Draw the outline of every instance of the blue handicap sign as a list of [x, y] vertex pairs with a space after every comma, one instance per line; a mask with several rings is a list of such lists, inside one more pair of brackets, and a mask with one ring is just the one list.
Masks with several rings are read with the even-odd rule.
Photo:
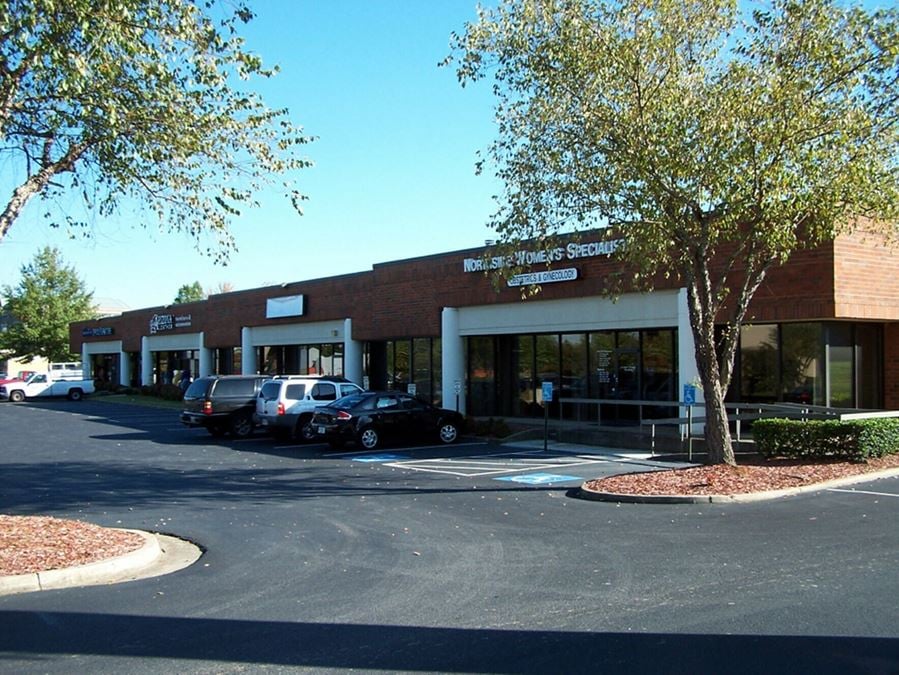
[[584, 481], [583, 477], [569, 476], [545, 473], [530, 474], [511, 476], [499, 477], [494, 480], [522, 483], [532, 485], [541, 485], [575, 481]]
[[389, 454], [380, 454], [376, 455], [370, 455], [350, 458], [353, 461], [360, 462], [375, 463], [399, 460], [408, 459], [409, 455]]
[[543, 381], [542, 384], [542, 400], [545, 402], [552, 402], [553, 398], [553, 383], [550, 381]]
[[683, 402], [688, 405], [692, 405], [696, 403], [696, 388], [694, 385], [686, 384], [683, 388]]

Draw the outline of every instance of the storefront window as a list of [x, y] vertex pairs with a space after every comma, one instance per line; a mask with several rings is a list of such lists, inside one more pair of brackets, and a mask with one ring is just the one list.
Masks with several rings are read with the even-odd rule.
[[554, 414], [558, 406], [558, 394], [560, 387], [560, 349], [559, 334], [539, 335], [535, 336], [536, 397], [536, 401], [542, 408], [543, 404], [542, 395], [542, 383], [547, 382], [552, 382], [555, 394], [554, 401], [551, 405], [550, 415]]
[[432, 402], [436, 405], [440, 406], [444, 405], [442, 394], [442, 343], [440, 338], [433, 338], [431, 341], [432, 367]]
[[565, 398], [582, 398], [588, 395], [587, 357], [588, 342], [586, 334], [563, 334], [561, 338], [562, 375], [560, 397]]
[[[640, 398], [644, 400], [651, 400], [668, 401], [675, 400], [677, 365], [676, 367], [675, 330], [649, 330], [643, 332], [642, 351], [642, 392]], [[659, 410], [668, 410], [663, 407]]]
[[513, 349], [513, 364], [512, 368], [517, 378], [517, 395], [513, 405], [513, 414], [521, 416], [532, 416], [537, 414], [535, 402], [534, 351], [534, 335], [517, 336]]
[[469, 407], [472, 414], [484, 416], [496, 414], [496, 407], [495, 367], [496, 359], [495, 354], [494, 337], [473, 337], [469, 339], [468, 347]]
[[852, 326], [848, 324], [830, 324], [827, 328], [828, 338], [827, 359], [829, 394], [829, 405], [833, 407], [850, 407], [853, 403], [853, 355]]
[[432, 401], [431, 382], [431, 348], [430, 339], [426, 338], [412, 339], [412, 351], [413, 383], [416, 389], [416, 396], [428, 401]]
[[781, 329], [782, 351], [781, 362], [783, 401], [816, 405], [825, 405], [823, 332], [821, 323], [802, 323], [800, 324], [784, 324]]
[[881, 326], [877, 324], [856, 324], [856, 375], [857, 406], [861, 408], [873, 409], [881, 406], [883, 398], [883, 388], [881, 371], [882, 357], [882, 333]]
[[741, 400], [745, 402], [771, 402], [777, 399], [778, 391], [778, 333], [776, 325], [753, 326], [742, 327], [740, 352], [741, 360]]

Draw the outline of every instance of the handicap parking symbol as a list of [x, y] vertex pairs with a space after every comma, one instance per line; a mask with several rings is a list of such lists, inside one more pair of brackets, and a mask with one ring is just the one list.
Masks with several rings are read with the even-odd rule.
[[566, 482], [575, 481], [582, 481], [585, 479], [574, 476], [569, 476], [545, 473], [536, 473], [524, 475], [507, 476], [495, 478], [495, 480], [521, 483], [531, 485], [542, 485]]

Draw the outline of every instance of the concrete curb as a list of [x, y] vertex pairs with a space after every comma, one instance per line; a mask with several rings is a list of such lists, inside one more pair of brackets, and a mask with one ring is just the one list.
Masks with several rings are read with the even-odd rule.
[[[112, 558], [78, 566], [12, 576], [0, 576], [0, 596], [30, 592], [73, 587], [116, 583], [165, 574], [185, 567], [196, 561], [202, 553], [199, 548], [188, 542], [164, 535], [137, 530], [124, 530], [140, 535], [145, 543], [137, 550]], [[167, 560], [169, 551], [174, 552], [176, 560]]]
[[899, 469], [888, 469], [882, 471], [841, 478], [805, 486], [761, 492], [730, 495], [644, 495], [606, 492], [588, 489], [586, 481], [579, 487], [577, 496], [586, 500], [623, 503], [664, 504], [746, 503], [771, 500], [804, 493], [820, 491], [832, 488], [899, 476]]

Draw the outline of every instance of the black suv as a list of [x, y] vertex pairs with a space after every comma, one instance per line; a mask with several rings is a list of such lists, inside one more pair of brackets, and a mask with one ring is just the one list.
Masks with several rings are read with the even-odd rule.
[[256, 398], [262, 385], [270, 377], [262, 375], [240, 376], [211, 376], [198, 378], [188, 388], [183, 398], [184, 406], [180, 419], [186, 426], [204, 426], [212, 436], [220, 437], [229, 432], [239, 438], [250, 436], [255, 426], [255, 414]]

